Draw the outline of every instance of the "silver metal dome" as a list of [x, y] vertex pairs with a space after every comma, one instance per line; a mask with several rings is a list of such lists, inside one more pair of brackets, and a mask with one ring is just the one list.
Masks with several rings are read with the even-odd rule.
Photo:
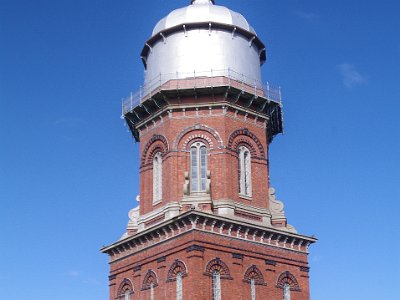
[[230, 25], [246, 30], [255, 34], [254, 30], [242, 15], [223, 6], [213, 5], [214, 1], [206, 0], [196, 0], [192, 1], [192, 5], [174, 10], [158, 22], [152, 33], [153, 36], [158, 33], [169, 28], [179, 25], [206, 21], [213, 23], [218, 23]]
[[191, 5], [173, 11], [157, 23], [153, 31], [152, 37], [147, 41], [142, 51], [141, 55], [145, 68], [145, 88], [151, 90], [154, 85], [158, 85], [173, 79], [181, 79], [200, 76], [205, 77], [222, 76], [234, 74], [242, 81], [252, 85], [261, 85], [261, 66], [266, 58], [265, 46], [257, 36], [254, 30], [242, 15], [222, 6], [214, 5], [214, 1], [208, 0], [194, 0]]

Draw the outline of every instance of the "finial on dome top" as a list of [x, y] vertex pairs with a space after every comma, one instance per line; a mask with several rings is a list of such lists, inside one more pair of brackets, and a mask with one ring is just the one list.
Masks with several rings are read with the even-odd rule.
[[191, 0], [191, 4], [215, 4], [215, 1], [213, 0]]

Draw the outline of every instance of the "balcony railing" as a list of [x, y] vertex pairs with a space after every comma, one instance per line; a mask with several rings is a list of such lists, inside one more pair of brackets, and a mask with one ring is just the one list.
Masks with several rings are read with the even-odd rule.
[[122, 114], [123, 116], [130, 112], [136, 107], [146, 100], [153, 98], [151, 97], [161, 91], [174, 90], [180, 90], [222, 87], [226, 86], [235, 88], [248, 93], [265, 98], [269, 101], [281, 103], [281, 88], [272, 86], [268, 83], [264, 84], [256, 80], [252, 79], [230, 69], [226, 69], [224, 70], [213, 70], [202, 72], [183, 73], [165, 74], [161, 74], [144, 85], [135, 93], [131, 93], [131, 95], [122, 99]]

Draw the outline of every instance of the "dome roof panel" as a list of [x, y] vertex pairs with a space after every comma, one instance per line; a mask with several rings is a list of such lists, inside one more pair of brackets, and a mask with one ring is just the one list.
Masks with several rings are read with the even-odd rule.
[[206, 22], [226, 24], [238, 27], [250, 32], [255, 33], [254, 29], [249, 24], [245, 18], [240, 14], [229, 9], [223, 6], [213, 5], [212, 3], [204, 4], [197, 4], [195, 3], [186, 7], [180, 8], [173, 11], [157, 23], [152, 33], [153, 36], [162, 31], [179, 25], [202, 22]]

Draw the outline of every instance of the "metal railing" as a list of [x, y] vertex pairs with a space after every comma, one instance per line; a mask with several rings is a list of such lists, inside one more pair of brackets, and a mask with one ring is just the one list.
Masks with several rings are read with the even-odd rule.
[[272, 86], [268, 82], [264, 84], [259, 81], [248, 77], [243, 74], [234, 71], [230, 69], [225, 69], [223, 70], [214, 70], [198, 72], [196, 71], [189, 73], [178, 73], [160, 74], [148, 82], [135, 93], [131, 93], [128, 97], [122, 99], [122, 116], [130, 112], [136, 107], [146, 100], [152, 98], [152, 96], [164, 90], [178, 90], [227, 86], [239, 89], [239, 90], [253, 94], [256, 96], [260, 96], [277, 103], [281, 103], [281, 88]]

